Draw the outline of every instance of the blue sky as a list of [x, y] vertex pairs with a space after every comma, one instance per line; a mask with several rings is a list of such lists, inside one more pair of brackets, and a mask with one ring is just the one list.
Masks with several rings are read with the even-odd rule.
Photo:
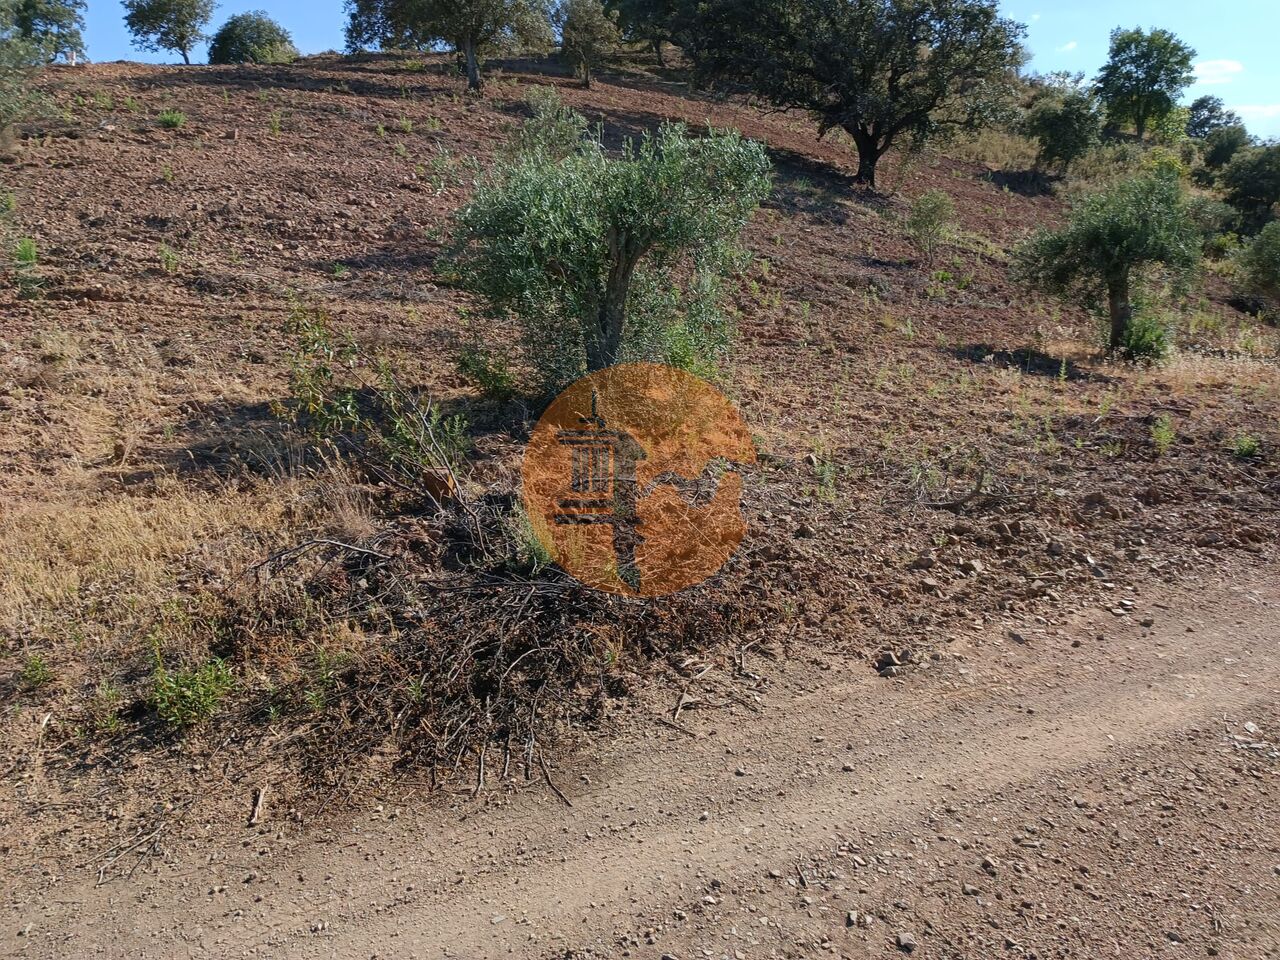
[[[1252, 133], [1263, 138], [1280, 137], [1280, 51], [1276, 50], [1280, 27], [1280, 9], [1273, 0], [1075, 0], [1003, 0], [1004, 13], [1028, 25], [1028, 45], [1034, 56], [1029, 68], [1042, 72], [1057, 70], [1082, 71], [1092, 77], [1106, 57], [1110, 30], [1116, 26], [1170, 29], [1197, 50], [1197, 83], [1187, 91], [1187, 101], [1205, 93], [1217, 96], [1242, 115]], [[260, 0], [256, 3], [221, 3], [215, 15], [215, 26], [234, 13], [263, 8], [291, 32], [297, 45], [304, 54], [343, 48], [343, 0]], [[162, 62], [178, 59], [169, 55], [144, 54], [134, 49], [124, 28], [121, 4], [112, 0], [89, 0], [86, 39], [89, 56], [96, 61], [126, 59]], [[203, 47], [192, 58], [197, 63], [205, 60]]]

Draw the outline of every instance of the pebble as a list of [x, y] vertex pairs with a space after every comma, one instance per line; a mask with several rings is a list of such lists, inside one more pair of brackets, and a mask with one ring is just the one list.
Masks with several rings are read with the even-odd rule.
[[896, 945], [901, 951], [909, 953], [914, 951], [918, 945], [915, 936], [908, 932], [899, 932], [896, 937]]

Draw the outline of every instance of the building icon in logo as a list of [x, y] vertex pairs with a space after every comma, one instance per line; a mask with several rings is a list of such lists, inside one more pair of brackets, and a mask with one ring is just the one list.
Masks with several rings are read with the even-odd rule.
[[604, 524], [612, 527], [614, 557], [619, 578], [634, 589], [639, 589], [640, 572], [636, 564], [636, 550], [644, 540], [639, 528], [644, 524], [637, 511], [638, 494], [637, 463], [647, 457], [644, 449], [629, 432], [609, 429], [605, 419], [598, 413], [598, 393], [592, 390], [590, 416], [579, 417], [580, 428], [559, 430], [556, 435], [557, 443], [572, 450], [570, 487], [567, 494], [556, 502], [555, 524]]

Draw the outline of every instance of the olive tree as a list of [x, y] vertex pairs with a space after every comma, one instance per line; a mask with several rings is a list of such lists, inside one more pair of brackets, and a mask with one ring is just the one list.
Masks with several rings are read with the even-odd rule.
[[205, 29], [212, 17], [216, 5], [214, 0], [124, 0], [125, 24], [133, 38], [134, 45], [144, 50], [153, 51], [167, 50], [177, 52], [182, 56], [184, 64], [190, 64], [190, 53], [195, 46], [206, 38]]
[[1113, 122], [1131, 122], [1139, 140], [1143, 139], [1148, 123], [1172, 110], [1183, 91], [1194, 79], [1192, 68], [1195, 51], [1167, 30], [1154, 29], [1149, 32], [1136, 28], [1131, 30], [1116, 29], [1111, 34], [1109, 58], [1097, 77], [1098, 92]]
[[712, 132], [698, 139], [678, 125], [665, 125], [655, 134], [625, 144], [619, 155], [610, 156], [596, 137], [587, 137], [568, 155], [536, 149], [500, 163], [478, 186], [472, 199], [457, 215], [452, 261], [466, 288], [483, 300], [494, 317], [514, 317], [524, 330], [527, 357], [545, 387], [555, 390], [587, 372], [629, 360], [657, 360], [694, 368], [713, 363], [729, 342], [729, 322], [720, 305], [721, 281], [742, 262], [737, 243], [741, 230], [770, 189], [770, 165], [763, 147], [732, 132]]
[[479, 90], [482, 84], [481, 65], [483, 58], [497, 50], [525, 46], [550, 46], [548, 0], [346, 0], [348, 19], [346, 35], [348, 50], [376, 47], [387, 49], [425, 49], [439, 43], [449, 44], [464, 61], [469, 89]]
[[561, 31], [561, 55], [581, 73], [584, 86], [589, 88], [591, 84], [593, 67], [618, 46], [619, 38], [616, 15], [607, 14], [600, 0], [563, 0], [556, 9], [554, 18]]
[[1109, 349], [1113, 352], [1127, 350], [1133, 316], [1133, 293], [1143, 270], [1158, 264], [1185, 278], [1200, 261], [1202, 237], [1191, 215], [1181, 187], [1176, 178], [1154, 175], [1122, 182], [1102, 192], [1087, 196], [1072, 209], [1068, 224], [1060, 229], [1043, 229], [1024, 242], [1015, 252], [1015, 273], [1021, 280], [1062, 299], [1079, 299], [1091, 306], [1104, 304], [1110, 321]]
[[977, 128], [990, 120], [1011, 91], [1014, 75], [1023, 58], [1023, 26], [1000, 16], [995, 0], [704, 0], [698, 7], [686, 49], [701, 79], [720, 78], [739, 83], [779, 107], [807, 110], [819, 121], [819, 137], [836, 128], [844, 130], [855, 143], [859, 159], [856, 180], [874, 187], [878, 160], [896, 144], [919, 145], [952, 132]]

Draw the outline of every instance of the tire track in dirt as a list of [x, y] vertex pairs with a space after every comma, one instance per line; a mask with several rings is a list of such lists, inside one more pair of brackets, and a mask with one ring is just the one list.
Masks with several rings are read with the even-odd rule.
[[1158, 627], [1144, 636], [1136, 626], [1107, 623], [1107, 640], [1086, 624], [1021, 645], [989, 646], [962, 671], [954, 664], [892, 684], [876, 678], [841, 679], [820, 667], [788, 668], [759, 716], [704, 714], [702, 737], [653, 741], [654, 729], [621, 743], [594, 784], [562, 782], [573, 808], [542, 795], [523, 794], [503, 808], [464, 807], [461, 818], [429, 809], [387, 824], [363, 824], [339, 842], [311, 845], [273, 870], [293, 884], [253, 902], [258, 886], [239, 884], [234, 865], [209, 869], [231, 892], [214, 902], [182, 903], [171, 886], [154, 882], [145, 891], [85, 897], [59, 954], [74, 956], [108, 927], [114, 934], [106, 955], [319, 957], [548, 956], [588, 948], [613, 956], [617, 937], [694, 900], [711, 875], [733, 888], [867, 833], [916, 822], [932, 805], [999, 794], [1004, 787], [1073, 772], [1260, 700], [1275, 701], [1280, 682], [1280, 583], [1266, 574], [1247, 586], [1228, 584], [1171, 599]]

